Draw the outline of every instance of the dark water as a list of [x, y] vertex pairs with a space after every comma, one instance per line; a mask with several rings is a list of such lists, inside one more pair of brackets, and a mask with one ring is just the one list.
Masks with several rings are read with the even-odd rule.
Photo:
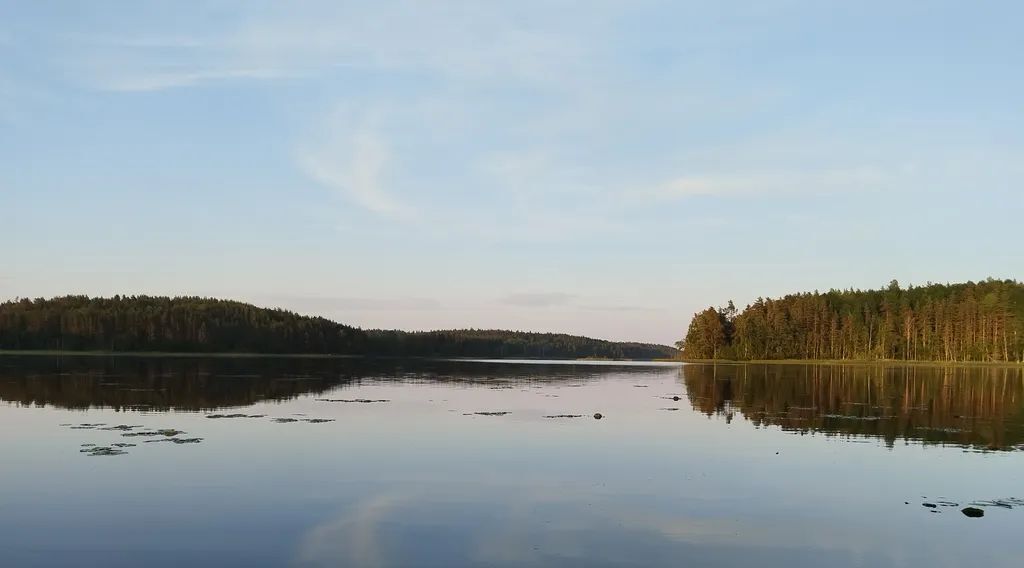
[[[794, 365], [607, 365], [421, 361], [412, 362], [306, 359], [62, 358], [1, 356], [0, 372], [0, 566], [830, 566], [1022, 566], [1024, 554], [1024, 380], [1021, 369]], [[972, 504], [986, 511], [983, 518], [966, 518], [959, 509]]]

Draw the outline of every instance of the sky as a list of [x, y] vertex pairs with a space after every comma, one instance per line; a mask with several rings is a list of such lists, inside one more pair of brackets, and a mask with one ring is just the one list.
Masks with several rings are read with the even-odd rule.
[[26, 2], [0, 0], [0, 299], [76, 294], [146, 294], [226, 297], [313, 314], [368, 328], [498, 328], [566, 332], [610, 339], [671, 343], [681, 338], [693, 312], [734, 299], [740, 307], [760, 296], [840, 288], [1023, 277], [1024, 159], [1024, 4], [1017, 2], [880, 1], [566, 2], [166, 1]]

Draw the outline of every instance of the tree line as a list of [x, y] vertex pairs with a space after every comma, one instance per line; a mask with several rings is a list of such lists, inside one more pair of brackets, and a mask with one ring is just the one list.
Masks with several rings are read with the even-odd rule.
[[286, 310], [262, 308], [235, 301], [196, 297], [115, 296], [111, 298], [91, 298], [87, 296], [66, 296], [49, 299], [18, 299], [0, 304], [0, 349], [21, 350], [232, 353], [318, 354], [395, 356], [577, 358], [642, 359], [670, 358], [676, 355], [674, 348], [658, 345], [612, 342], [571, 335], [493, 330], [453, 330], [422, 332], [379, 330], [367, 331], [319, 317], [303, 316]]
[[895, 280], [882, 290], [852, 290], [791, 294], [778, 299], [759, 298], [740, 312], [731, 302], [721, 308], [711, 307], [695, 314], [684, 339], [677, 344], [686, 359], [761, 360], [796, 359], [1024, 362], [1024, 285], [1014, 280], [990, 279], [979, 282], [901, 287]]
[[550, 333], [515, 332], [500, 330], [463, 329], [422, 332], [409, 332], [389, 330], [372, 330], [368, 332], [369, 352], [384, 355], [468, 357], [485, 358], [530, 358], [579, 359], [584, 358], [607, 359], [666, 359], [678, 357], [678, 352], [669, 346], [629, 342], [614, 342], [564, 334]]

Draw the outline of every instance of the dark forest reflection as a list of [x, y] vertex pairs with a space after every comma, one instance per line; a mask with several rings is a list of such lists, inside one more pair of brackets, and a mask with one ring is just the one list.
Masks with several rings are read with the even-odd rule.
[[0, 400], [22, 405], [53, 406], [72, 409], [96, 408], [199, 411], [248, 406], [266, 400], [281, 401], [374, 381], [433, 382], [467, 386], [525, 382], [578, 383], [609, 373], [651, 373], [657, 370], [642, 367], [489, 363], [462, 361], [340, 358], [166, 357], [71, 357], [5, 356], [0, 359]]
[[790, 432], [881, 438], [891, 447], [899, 439], [994, 450], [1024, 449], [1024, 370], [1016, 368], [855, 365], [700, 364], [684, 366], [682, 372], [692, 406], [704, 414], [722, 416], [730, 421], [737, 412], [757, 426], [778, 426]]

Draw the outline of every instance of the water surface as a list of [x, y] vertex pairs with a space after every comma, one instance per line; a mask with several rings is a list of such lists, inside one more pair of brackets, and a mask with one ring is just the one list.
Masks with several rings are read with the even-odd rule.
[[[1024, 507], [1017, 506], [1024, 494], [1024, 379], [1020, 368], [773, 365], [634, 365], [475, 361], [370, 361], [338, 359], [67, 357], [2, 356], [0, 362], [0, 545], [4, 566], [414, 566], [960, 566], [1020, 566], [1024, 556]], [[973, 503], [986, 511], [981, 519], [966, 518], [959, 509]]]

